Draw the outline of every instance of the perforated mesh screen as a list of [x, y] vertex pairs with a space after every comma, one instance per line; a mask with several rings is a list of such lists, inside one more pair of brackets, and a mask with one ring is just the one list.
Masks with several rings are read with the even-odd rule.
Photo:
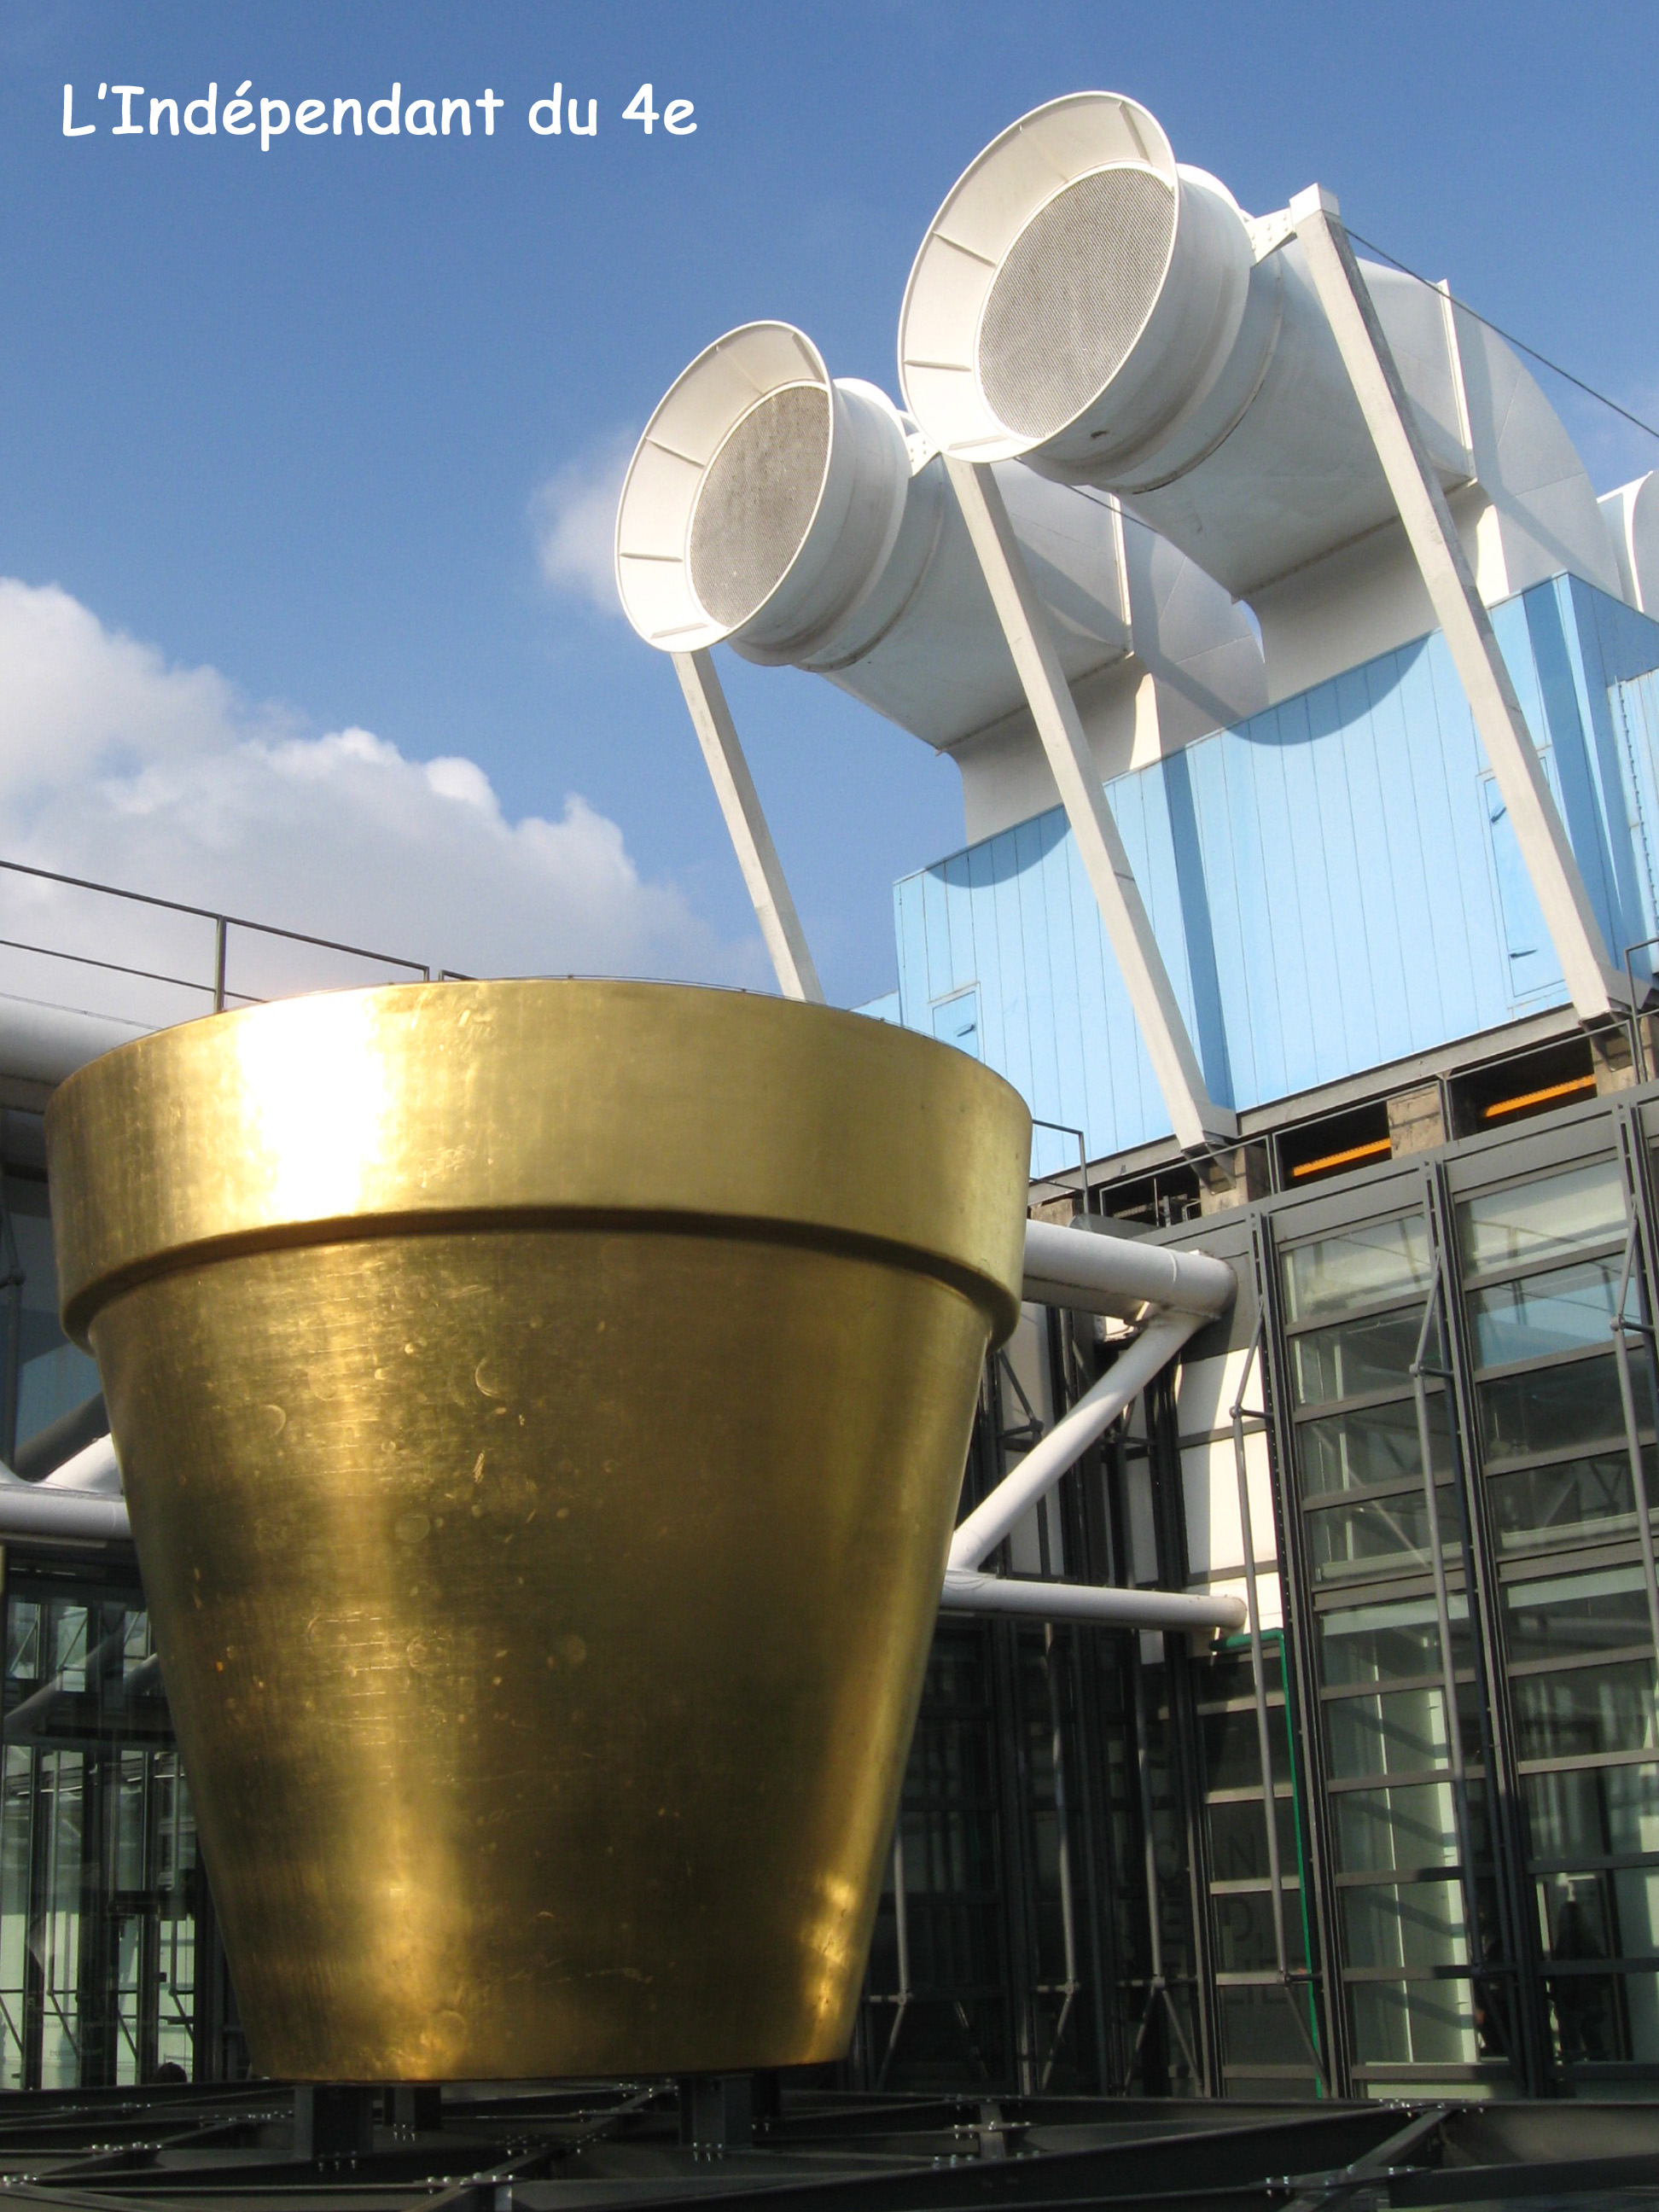
[[690, 547], [690, 579], [698, 600], [714, 620], [734, 629], [757, 610], [778, 584], [799, 548], [812, 516], [825, 469], [830, 436], [830, 395], [818, 385], [787, 386], [765, 398], [742, 420], [718, 453], [699, 492], [691, 526]]
[[1018, 239], [992, 284], [981, 323], [977, 367], [983, 396], [1002, 422], [1024, 436], [1050, 436], [1078, 415], [1116, 371], [1139, 333], [1157, 295], [1174, 224], [1174, 195], [1164, 179], [1144, 169], [1129, 167], [1097, 172], [1065, 188], [1041, 211]]

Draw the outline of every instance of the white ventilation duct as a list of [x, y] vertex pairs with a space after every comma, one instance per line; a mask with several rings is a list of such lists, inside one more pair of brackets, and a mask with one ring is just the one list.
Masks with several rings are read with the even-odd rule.
[[1603, 496], [1599, 503], [1608, 528], [1626, 602], [1650, 616], [1659, 617], [1659, 471], [1655, 471]]
[[[1024, 695], [942, 463], [886, 396], [868, 383], [831, 378], [816, 346], [792, 325], [767, 321], [743, 326], [708, 348], [677, 380], [652, 417], [629, 467], [618, 511], [616, 551], [618, 591], [633, 627], [659, 650], [684, 653], [726, 641], [748, 660], [817, 671], [937, 748], [948, 748], [1024, 709]], [[1211, 728], [1262, 703], [1260, 655], [1246, 623], [1217, 587], [1169, 549], [1127, 548], [1116, 501], [1057, 484], [1015, 465], [998, 474], [1068, 677], [1074, 682], [1139, 653], [1143, 666], [1193, 705], [1186, 719]]]
[[[906, 402], [937, 447], [973, 462], [1019, 459], [1058, 481], [1106, 488], [1237, 595], [1253, 594], [1395, 520], [1395, 506], [1289, 222], [1252, 222], [1215, 178], [1177, 162], [1157, 120], [1131, 100], [1093, 92], [1057, 100], [1012, 126], [971, 165], [945, 202], [915, 259], [900, 318], [899, 367]], [[1482, 594], [1494, 599], [1567, 566], [1613, 592], [1619, 588], [1591, 488], [1565, 430], [1508, 347], [1428, 286], [1369, 264], [1364, 272], [1443, 485], [1479, 484], [1486, 498], [1458, 518], [1476, 539]]]

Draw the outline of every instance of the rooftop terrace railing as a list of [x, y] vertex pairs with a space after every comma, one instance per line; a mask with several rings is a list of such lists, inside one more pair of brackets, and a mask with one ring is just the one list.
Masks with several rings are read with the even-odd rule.
[[54, 1082], [97, 1049], [208, 1013], [307, 992], [431, 978], [428, 963], [25, 863], [0, 860], [0, 1074]]

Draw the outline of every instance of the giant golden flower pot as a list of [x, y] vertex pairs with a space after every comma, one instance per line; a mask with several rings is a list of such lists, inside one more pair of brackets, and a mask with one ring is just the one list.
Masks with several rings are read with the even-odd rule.
[[113, 1052], [63, 1085], [46, 1133], [65, 1327], [98, 1356], [162, 1668], [252, 2053], [273, 2075], [368, 2081], [749, 2068], [832, 2059], [847, 2045], [945, 1559], [983, 1354], [1018, 1312], [1030, 1123], [1013, 1091], [963, 1054], [861, 1018], [737, 994], [616, 983], [520, 982], [402, 988], [276, 1004], [172, 1030]]

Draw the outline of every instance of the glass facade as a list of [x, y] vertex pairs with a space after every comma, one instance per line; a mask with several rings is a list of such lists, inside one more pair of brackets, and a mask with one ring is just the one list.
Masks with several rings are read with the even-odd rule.
[[0, 1789], [0, 2087], [33, 2089], [131, 2083], [191, 2075], [196, 2066], [198, 1863], [190, 1793], [179, 1761], [139, 1589], [89, 1577], [40, 1576], [15, 1565], [7, 1583], [3, 1782]]
[[[1279, 1546], [1262, 1588], [1282, 1577], [1283, 1626], [1264, 1635], [1262, 1689], [1272, 1778], [1264, 1777], [1256, 1680], [1243, 1638], [1199, 1656], [1179, 1638], [1055, 1631], [1101, 1686], [1066, 1755], [1113, 1813], [1086, 1834], [1069, 1808], [1073, 1880], [1081, 1899], [1075, 2008], [1103, 2021], [1090, 2087], [1245, 2095], [1650, 2096], [1659, 2081], [1659, 1595], [1650, 1514], [1659, 1508], [1659, 1419], [1653, 1335], [1659, 1104], [1653, 1090], [1601, 1099], [1410, 1160], [1394, 1160], [1168, 1233], [1233, 1259], [1245, 1288], [1225, 1346], [1212, 1330], [1187, 1356], [1237, 1360], [1258, 1321]], [[1089, 1577], [1194, 1587], [1172, 1497], [1200, 1461], [1160, 1389], [1143, 1441], [1124, 1438], [1067, 1480], [1079, 1526], [1106, 1532], [1079, 1571]], [[1009, 1990], [1020, 1985], [1024, 1875], [1004, 1850], [1000, 1873]], [[1036, 1782], [1023, 1767], [991, 1806], [994, 1825], [1028, 1817]], [[1275, 1928], [1265, 1820], [1272, 1792], [1282, 1909]], [[991, 1693], [987, 1739], [1011, 1751], [1018, 1730]], [[1068, 1321], [1054, 1317], [1057, 1376], [1081, 1358]], [[1035, 2090], [1042, 2078], [1016, 2040], [1007, 2084]], [[1017, 1641], [1030, 1632], [963, 1626], [953, 1634]], [[901, 2044], [885, 2079], [904, 2081]]]

